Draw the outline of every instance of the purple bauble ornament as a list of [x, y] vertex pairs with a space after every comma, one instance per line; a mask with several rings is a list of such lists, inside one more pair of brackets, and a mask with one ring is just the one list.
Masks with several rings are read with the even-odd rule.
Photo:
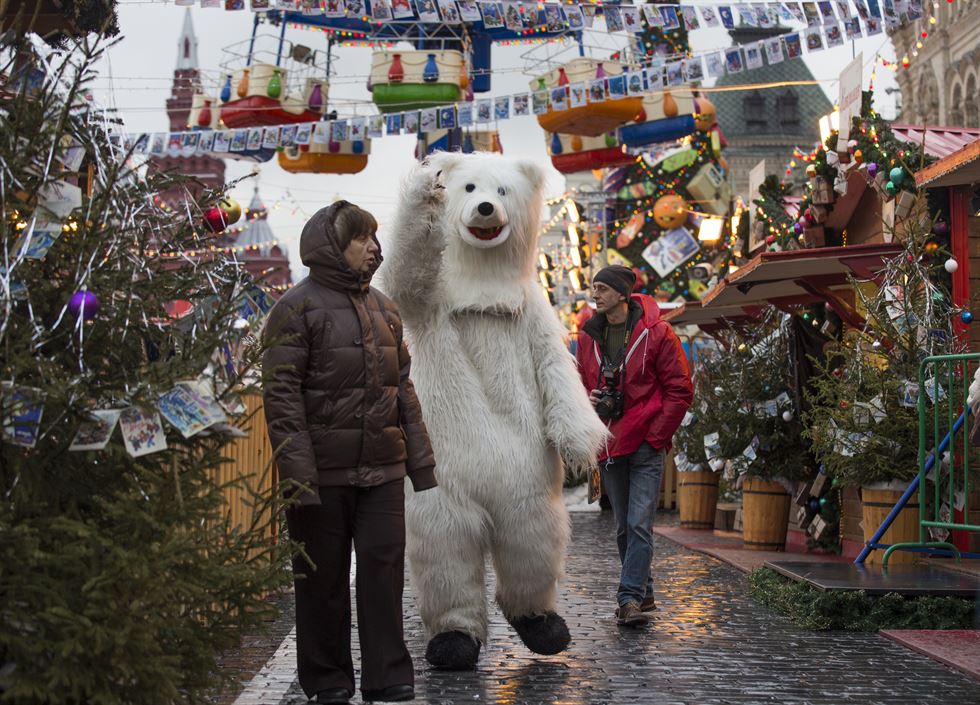
[[803, 226], [798, 222], [794, 223], [794, 232], [798, 235], [802, 234], [804, 230]]
[[81, 315], [84, 320], [91, 320], [98, 314], [100, 307], [100, 302], [94, 293], [86, 290], [82, 290], [73, 294], [68, 304], [69, 311], [76, 319]]
[[867, 165], [867, 169], [868, 175], [873, 178], [877, 175], [878, 168], [877, 163], [872, 162]]
[[948, 227], [946, 223], [942, 221], [937, 221], [934, 226], [933, 231], [936, 235], [941, 237], [945, 236], [948, 232]]

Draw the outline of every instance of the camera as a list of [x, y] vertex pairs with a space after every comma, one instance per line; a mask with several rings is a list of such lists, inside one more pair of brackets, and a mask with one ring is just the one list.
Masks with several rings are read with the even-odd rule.
[[614, 420], [622, 417], [624, 403], [623, 392], [618, 388], [619, 380], [619, 368], [611, 365], [604, 365], [601, 371], [603, 384], [600, 390], [600, 395], [595, 405], [595, 411], [600, 418]]

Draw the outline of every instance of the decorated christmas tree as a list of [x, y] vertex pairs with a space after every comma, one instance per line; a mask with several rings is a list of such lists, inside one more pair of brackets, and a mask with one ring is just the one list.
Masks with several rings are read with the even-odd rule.
[[842, 485], [859, 487], [882, 481], [908, 481], [917, 474], [918, 430], [917, 400], [924, 393], [930, 405], [948, 394], [957, 394], [959, 389], [943, 389], [949, 382], [926, 380], [925, 390], [919, 388], [918, 375], [920, 362], [926, 356], [956, 353], [963, 347], [952, 331], [952, 320], [956, 312], [951, 303], [944, 276], [957, 265], [935, 242], [935, 221], [924, 194], [918, 194], [908, 217], [901, 222], [901, 237], [905, 239], [905, 251], [887, 264], [881, 285], [856, 285], [859, 309], [865, 312], [866, 326], [846, 331], [837, 357], [822, 366], [810, 401], [812, 406], [806, 415], [807, 435], [812, 439], [814, 450], [829, 474]]
[[[222, 194], [210, 193], [171, 212], [160, 207], [153, 195], [182, 183], [180, 176], [144, 176], [111, 114], [95, 106], [83, 95], [100, 50], [85, 43], [63, 51], [8, 34], [1, 50], [0, 85], [0, 320], [2, 441], [0, 463], [0, 700], [19, 703], [173, 704], [202, 702], [216, 678], [216, 656], [270, 614], [265, 596], [284, 581], [286, 555], [271, 542], [271, 495], [248, 492], [245, 478], [219, 479], [231, 439], [244, 433], [265, 433], [241, 414], [259, 350], [244, 334], [270, 302], [235, 261], [207, 255], [230, 216], [214, 205]], [[224, 497], [234, 490], [250, 508], [251, 520], [231, 522]], [[251, 473], [270, 473], [267, 457], [248, 468]]]
[[[655, 98], [656, 114], [643, 116], [654, 136], [660, 127], [671, 131], [678, 123], [678, 101], [693, 99], [694, 111], [690, 132], [679, 140], [669, 139], [647, 143], [631, 165], [607, 171], [604, 187], [614, 198], [608, 224], [610, 260], [635, 268], [643, 292], [665, 299], [699, 300], [715, 275], [722, 276], [733, 261], [732, 236], [729, 225], [730, 195], [724, 175], [725, 163], [720, 151], [723, 141], [716, 122], [714, 108], [707, 96], [697, 91], [702, 72], [701, 58], [691, 59], [688, 41], [687, 22], [697, 23], [697, 16], [682, 14], [678, 7], [650, 2], [643, 6], [642, 21], [643, 31], [634, 36], [634, 54], [646, 70], [648, 89]], [[702, 231], [701, 224], [705, 219], [712, 221]]]

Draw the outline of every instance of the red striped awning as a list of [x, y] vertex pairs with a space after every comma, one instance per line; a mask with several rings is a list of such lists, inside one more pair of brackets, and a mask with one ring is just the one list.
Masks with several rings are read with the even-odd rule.
[[922, 126], [892, 124], [891, 129], [897, 138], [916, 145], [923, 145], [923, 138], [925, 152], [935, 157], [943, 158], [959, 150], [980, 138], [980, 129], [973, 128]]

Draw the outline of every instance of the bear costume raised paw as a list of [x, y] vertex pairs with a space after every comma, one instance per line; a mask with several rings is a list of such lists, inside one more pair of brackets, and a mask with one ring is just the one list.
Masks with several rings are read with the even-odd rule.
[[426, 657], [434, 667], [449, 669], [473, 669], [486, 636], [485, 556], [491, 554], [497, 578], [496, 602], [527, 647], [538, 654], [556, 654], [566, 649], [571, 637], [563, 619], [555, 613], [556, 594], [570, 532], [569, 519], [562, 500], [563, 462], [575, 473], [584, 472], [593, 464], [607, 431], [594, 412], [563, 342], [564, 330], [535, 279], [545, 174], [535, 163], [488, 154], [439, 153], [413, 169], [403, 187], [384, 278], [385, 288], [400, 308], [412, 349], [412, 374], [436, 457], [439, 487], [419, 494], [409, 491], [406, 501], [407, 549], [412, 579], [428, 641]]

